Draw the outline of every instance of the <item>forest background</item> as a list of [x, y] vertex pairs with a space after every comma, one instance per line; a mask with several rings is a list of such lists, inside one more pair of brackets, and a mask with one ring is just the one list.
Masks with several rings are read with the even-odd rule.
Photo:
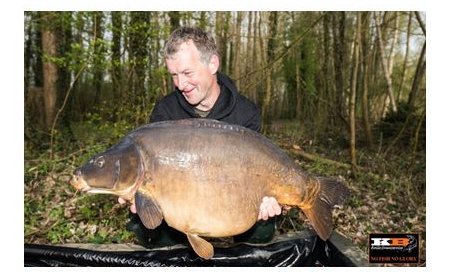
[[[129, 212], [111, 196], [89, 196], [77, 193], [66, 184], [72, 172], [92, 155], [115, 143], [134, 128], [147, 122], [155, 102], [173, 88], [162, 57], [162, 48], [171, 31], [181, 25], [199, 26], [213, 33], [221, 54], [221, 70], [234, 79], [240, 91], [259, 106], [263, 117], [264, 133], [286, 151], [305, 170], [314, 174], [338, 177], [352, 189], [352, 196], [343, 208], [335, 211], [336, 229], [366, 251], [369, 233], [413, 232], [421, 235], [421, 263], [425, 262], [425, 218], [426, 36], [425, 13], [412, 11], [366, 12], [267, 12], [259, 11], [237, 12], [24, 12], [24, 137], [25, 141], [24, 220], [24, 236], [27, 243], [136, 242], [134, 236], [124, 228]], [[301, 213], [289, 212], [279, 219], [279, 233], [303, 228]]]

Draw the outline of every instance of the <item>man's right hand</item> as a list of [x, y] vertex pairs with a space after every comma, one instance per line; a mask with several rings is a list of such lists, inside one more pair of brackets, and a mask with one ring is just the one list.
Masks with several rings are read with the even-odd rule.
[[[135, 203], [132, 203], [130, 207], [130, 211], [135, 214], [136, 212], [136, 207]], [[118, 201], [121, 204], [126, 204], [127, 202], [126, 200], [120, 197], [119, 196]]]

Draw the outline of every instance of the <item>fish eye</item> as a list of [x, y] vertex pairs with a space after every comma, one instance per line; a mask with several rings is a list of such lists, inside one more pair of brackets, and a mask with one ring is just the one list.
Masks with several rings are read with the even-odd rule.
[[105, 163], [105, 159], [102, 157], [100, 157], [96, 159], [95, 164], [100, 168], [102, 168], [103, 167]]

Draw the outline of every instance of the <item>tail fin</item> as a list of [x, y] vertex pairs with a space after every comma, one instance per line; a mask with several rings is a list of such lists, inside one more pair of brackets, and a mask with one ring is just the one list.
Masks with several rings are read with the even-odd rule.
[[310, 209], [302, 209], [305, 214], [310, 221], [313, 227], [321, 239], [325, 241], [330, 237], [332, 230], [333, 224], [331, 211], [334, 205], [339, 205], [343, 203], [349, 194], [349, 191], [347, 187], [341, 183], [335, 180], [327, 178], [317, 177], [320, 185], [320, 191], [317, 198]]

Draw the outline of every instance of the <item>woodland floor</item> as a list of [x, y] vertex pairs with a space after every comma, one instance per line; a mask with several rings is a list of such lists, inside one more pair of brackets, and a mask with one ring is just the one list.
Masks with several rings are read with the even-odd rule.
[[[413, 157], [403, 149], [393, 152], [388, 156], [382, 156], [379, 148], [372, 151], [358, 150], [358, 163], [363, 169], [354, 177], [348, 169], [325, 163], [319, 159], [315, 161], [307, 160], [295, 153], [300, 150], [313, 154], [319, 157], [341, 162], [348, 162], [348, 151], [344, 140], [320, 139], [291, 132], [292, 130], [281, 129], [276, 133], [268, 134], [270, 138], [296, 160], [301, 169], [315, 175], [334, 177], [346, 184], [351, 189], [351, 196], [341, 208], [334, 210], [333, 215], [336, 230], [358, 245], [364, 252], [368, 253], [369, 233], [418, 233], [420, 237], [420, 265], [425, 265], [426, 247], [425, 221], [426, 217], [425, 200], [425, 150], [419, 152]], [[48, 244], [71, 243], [138, 243], [133, 233], [127, 231], [125, 227], [129, 214], [127, 206], [118, 204], [116, 197], [109, 195], [89, 195], [76, 192], [68, 183], [74, 168], [80, 165], [92, 155], [104, 149], [108, 145], [96, 143], [88, 147], [80, 146], [60, 149], [51, 161], [47, 159], [48, 154], [35, 154], [25, 151], [24, 218], [24, 243]], [[283, 233], [302, 229], [309, 224], [304, 224], [303, 215], [293, 209], [278, 218], [278, 232]]]

